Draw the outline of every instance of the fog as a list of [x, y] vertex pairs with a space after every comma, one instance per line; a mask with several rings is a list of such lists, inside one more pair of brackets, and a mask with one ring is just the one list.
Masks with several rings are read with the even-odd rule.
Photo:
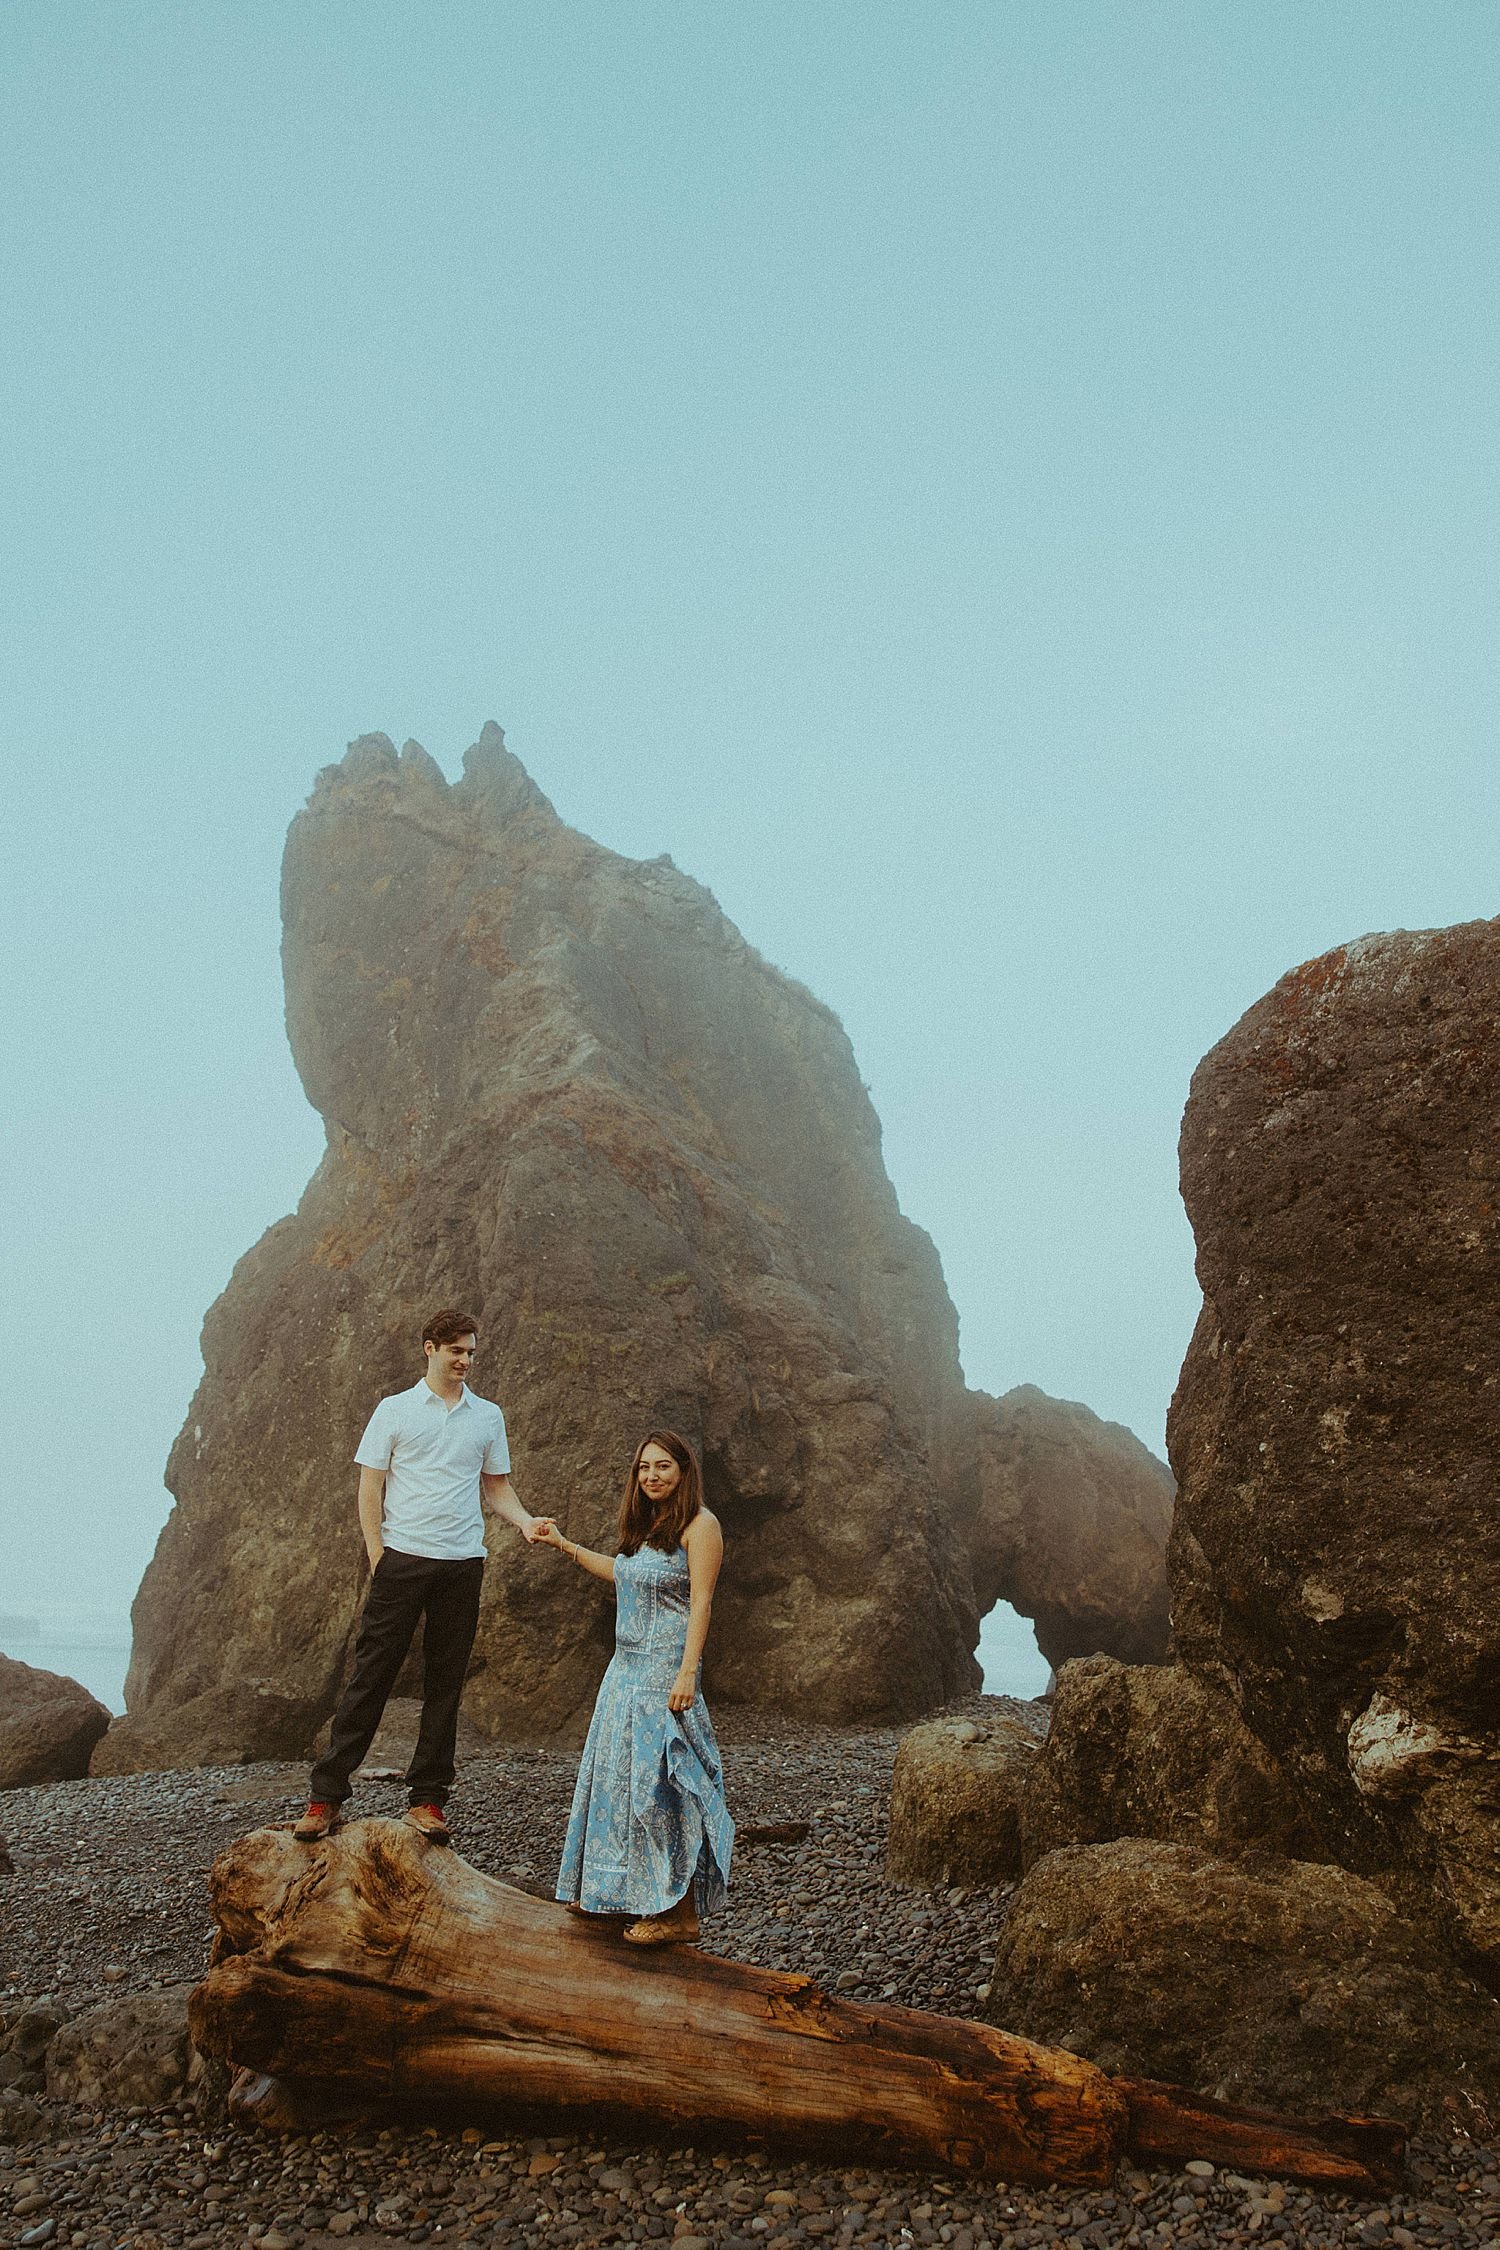
[[12, 531], [0, 569], [7, 983], [5, 1606], [125, 1606], [166, 1514], [161, 1470], [198, 1378], [198, 1324], [240, 1254], [296, 1201], [322, 1146], [286, 1049], [277, 953], [278, 852], [316, 770], [365, 729], [418, 737], [449, 771], [490, 716], [566, 818], [620, 852], [674, 855], [765, 953], [839, 1011], [873, 1092], [899, 1196], [942, 1251], [970, 1382], [996, 1392], [1024, 1379], [1127, 1423], [1155, 1447], [1196, 1307], [1191, 1241], [1175, 1190], [1175, 1133], [1195, 1061], [1286, 967], [1369, 929], [1440, 924], [1495, 911], [1496, 15], [1486, 8], [785, 6], [703, 10], [380, 6], [185, 10], [128, 4], [6, 10], [0, 38], [6, 329], [0, 433]]

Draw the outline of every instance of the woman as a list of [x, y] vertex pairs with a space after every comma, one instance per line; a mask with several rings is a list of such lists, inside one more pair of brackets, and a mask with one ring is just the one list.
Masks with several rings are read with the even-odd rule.
[[617, 1603], [616, 1651], [602, 1681], [580, 1766], [555, 1895], [580, 1913], [635, 1916], [623, 1936], [639, 1945], [695, 1941], [701, 1914], [723, 1901], [729, 1873], [734, 1829], [725, 1805], [718, 1745], [699, 1690], [699, 1673], [724, 1546], [718, 1522], [702, 1503], [699, 1466], [688, 1444], [672, 1431], [655, 1430], [642, 1440], [631, 1466], [613, 1558], [570, 1541], [552, 1524], [540, 1536], [594, 1576], [614, 1583]]

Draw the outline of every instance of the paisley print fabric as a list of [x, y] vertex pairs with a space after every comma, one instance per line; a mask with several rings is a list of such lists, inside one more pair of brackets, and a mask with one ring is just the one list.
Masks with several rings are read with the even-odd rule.
[[689, 1564], [683, 1549], [668, 1555], [648, 1546], [615, 1560], [616, 1649], [599, 1691], [579, 1770], [556, 1888], [557, 1898], [596, 1913], [658, 1914], [678, 1903], [692, 1885], [700, 1914], [722, 1902], [729, 1876], [734, 1831], [724, 1798], [720, 1752], [700, 1690], [687, 1712], [671, 1713], [666, 1702], [685, 1647], [690, 1595]]

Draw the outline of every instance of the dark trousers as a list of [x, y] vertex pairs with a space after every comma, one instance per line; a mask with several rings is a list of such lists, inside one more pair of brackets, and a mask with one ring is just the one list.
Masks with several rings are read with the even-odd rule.
[[453, 1781], [459, 1702], [478, 1621], [484, 1559], [444, 1560], [408, 1555], [386, 1547], [374, 1573], [363, 1612], [353, 1667], [333, 1720], [329, 1748], [312, 1772], [310, 1799], [339, 1804], [349, 1796], [352, 1775], [366, 1755], [421, 1618], [425, 1618], [423, 1699], [418, 1741], [406, 1778], [411, 1803], [445, 1804]]

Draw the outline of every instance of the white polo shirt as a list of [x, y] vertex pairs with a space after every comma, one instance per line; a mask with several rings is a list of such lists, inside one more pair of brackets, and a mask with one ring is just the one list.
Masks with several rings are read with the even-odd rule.
[[450, 1409], [423, 1377], [409, 1390], [384, 1398], [375, 1409], [354, 1456], [358, 1465], [385, 1472], [382, 1535], [384, 1543], [400, 1552], [432, 1559], [467, 1559], [484, 1555], [480, 1474], [506, 1475], [511, 1467], [502, 1409], [464, 1389]]

